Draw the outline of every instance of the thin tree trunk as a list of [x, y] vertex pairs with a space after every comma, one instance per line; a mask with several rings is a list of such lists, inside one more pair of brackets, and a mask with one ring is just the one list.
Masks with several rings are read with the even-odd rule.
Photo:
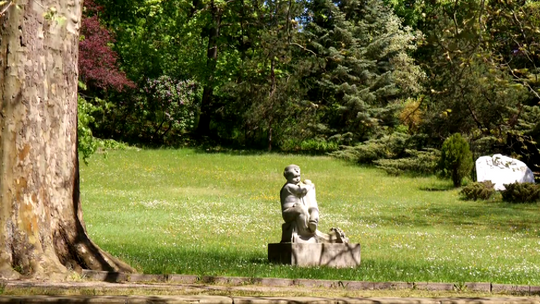
[[84, 225], [79, 197], [79, 167], [77, 151], [77, 115], [78, 43], [82, 0], [18, 0], [0, 19], [0, 97], [1, 103], [0, 128], [0, 278], [15, 278], [21, 275], [34, 278], [64, 278], [73, 270], [88, 269], [126, 271], [134, 271], [131, 267], [103, 251], [89, 239]]
[[197, 133], [203, 136], [209, 133], [211, 118], [211, 114], [213, 110], [214, 76], [218, 55], [218, 40], [220, 32], [222, 12], [213, 0], [210, 2], [210, 10], [212, 17], [212, 23], [209, 29], [209, 37], [207, 51], [207, 62], [206, 66], [207, 72], [206, 82], [203, 88], [203, 94], [201, 102], [201, 111], [197, 128]]
[[274, 103], [274, 97], [276, 89], [275, 65], [275, 61], [272, 57], [271, 62], [271, 71], [270, 75], [271, 85], [270, 92], [268, 97], [270, 102], [269, 104], [268, 117], [268, 139], [267, 137], [268, 145], [268, 152], [272, 152], [272, 145], [273, 121], [274, 115], [273, 111]]

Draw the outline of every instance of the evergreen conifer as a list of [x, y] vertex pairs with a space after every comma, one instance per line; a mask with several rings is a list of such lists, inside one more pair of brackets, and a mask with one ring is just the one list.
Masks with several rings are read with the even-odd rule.
[[451, 177], [452, 180], [455, 187], [460, 187], [462, 183], [463, 178], [467, 176], [471, 172], [473, 165], [472, 153], [471, 153], [468, 142], [458, 133], [455, 133], [444, 141], [441, 151], [441, 155], [440, 166], [444, 176]]
[[338, 134], [352, 133], [354, 141], [362, 141], [379, 134], [386, 127], [393, 127], [399, 123], [395, 112], [401, 107], [398, 100], [405, 91], [415, 91], [419, 88], [418, 81], [422, 74], [407, 53], [413, 46], [412, 42], [415, 37], [409, 29], [402, 26], [398, 17], [380, 0], [348, 0], [342, 1], [316, 0], [309, 3], [305, 20], [306, 26], [303, 32], [307, 47], [311, 53], [312, 73], [303, 79], [308, 88], [308, 99], [320, 106], [321, 122], [328, 125], [329, 133]]

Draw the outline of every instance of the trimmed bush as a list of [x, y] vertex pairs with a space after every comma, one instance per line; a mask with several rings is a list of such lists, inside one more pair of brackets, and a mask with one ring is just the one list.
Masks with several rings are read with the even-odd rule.
[[302, 140], [296, 140], [292, 138], [291, 139], [287, 139], [280, 142], [279, 146], [282, 151], [289, 152], [297, 152], [315, 154], [320, 154], [329, 153], [338, 150], [339, 146], [337, 142], [332, 141], [328, 141], [323, 138], [317, 138]]
[[513, 183], [511, 184], [503, 184], [507, 190], [501, 191], [503, 201], [514, 203], [526, 203], [535, 202], [540, 199], [540, 186], [532, 183]]
[[464, 187], [460, 192], [463, 197], [468, 200], [488, 200], [495, 193], [494, 184], [490, 181], [484, 181], [482, 182], [478, 182], [472, 183]]
[[433, 149], [427, 149], [427, 151], [408, 150], [404, 150], [409, 157], [394, 159], [381, 159], [373, 161], [377, 167], [382, 169], [391, 175], [411, 174], [414, 175], [430, 175], [436, 172], [437, 163], [440, 158], [440, 151]]
[[472, 169], [474, 164], [468, 142], [459, 133], [455, 133], [444, 141], [441, 151], [441, 157], [439, 165], [440, 168], [444, 177], [451, 177], [452, 180], [455, 187], [461, 187], [463, 178], [469, 175]]
[[354, 146], [341, 146], [341, 150], [333, 152], [330, 155], [337, 158], [361, 164], [371, 164], [375, 161], [381, 159], [391, 159], [403, 153], [408, 146], [408, 142], [411, 137], [407, 134], [395, 133], [391, 136], [386, 136], [376, 139], [372, 139]]

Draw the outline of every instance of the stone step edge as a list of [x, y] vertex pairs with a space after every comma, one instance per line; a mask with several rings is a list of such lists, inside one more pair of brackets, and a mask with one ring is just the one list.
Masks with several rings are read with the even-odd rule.
[[278, 297], [247, 297], [225, 296], [207, 296], [203, 295], [187, 296], [136, 296], [131, 295], [127, 296], [0, 296], [0, 303], [5, 304], [56, 304], [75, 303], [86, 304], [90, 303], [95, 304], [130, 304], [165, 303], [175, 304], [182, 303], [231, 304], [339, 304], [439, 304], [540, 304], [540, 300], [533, 298], [520, 297], [468, 298], [356, 298], [342, 297], [332, 298], [310, 297], [290, 297], [286, 296]]
[[87, 270], [82, 270], [82, 279], [115, 283], [129, 282], [134, 283], [144, 283], [148, 282], [163, 283], [194, 284], [226, 284], [235, 286], [250, 285], [258, 285], [274, 287], [289, 287], [293, 286], [312, 287], [339, 288], [351, 290], [383, 290], [414, 289], [430, 291], [470, 291], [492, 293], [517, 293], [525, 295], [540, 295], [540, 286], [526, 285], [501, 284], [481, 282], [449, 283], [415, 282], [380, 282], [337, 280], [297, 279], [267, 278], [237, 277], [211, 276], [186, 275], [178, 274], [134, 274], [118, 272], [114, 272]]

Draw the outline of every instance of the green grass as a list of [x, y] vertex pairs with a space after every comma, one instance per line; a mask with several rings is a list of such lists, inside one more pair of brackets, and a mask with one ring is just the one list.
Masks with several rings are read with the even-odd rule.
[[[97, 154], [91, 158], [89, 166], [81, 165], [83, 211], [89, 234], [100, 246], [145, 273], [174, 273], [204, 275], [330, 279], [374, 281], [484, 282], [540, 285], [540, 209], [538, 204], [508, 204], [496, 200], [488, 202], [462, 201], [450, 182], [430, 177], [414, 178], [389, 176], [377, 169], [354, 166], [331, 158], [272, 154], [250, 154], [202, 153], [188, 149], [175, 150], [136, 150], [110, 151], [105, 159]], [[283, 168], [292, 163], [301, 166], [303, 178], [311, 179], [317, 186], [317, 197], [321, 214], [320, 230], [324, 232], [335, 226], [342, 228], [351, 241], [362, 244], [362, 264], [359, 268], [333, 269], [324, 267], [302, 268], [267, 263], [267, 244], [280, 241], [282, 220], [280, 212], [279, 191], [285, 180], [282, 175]]]

